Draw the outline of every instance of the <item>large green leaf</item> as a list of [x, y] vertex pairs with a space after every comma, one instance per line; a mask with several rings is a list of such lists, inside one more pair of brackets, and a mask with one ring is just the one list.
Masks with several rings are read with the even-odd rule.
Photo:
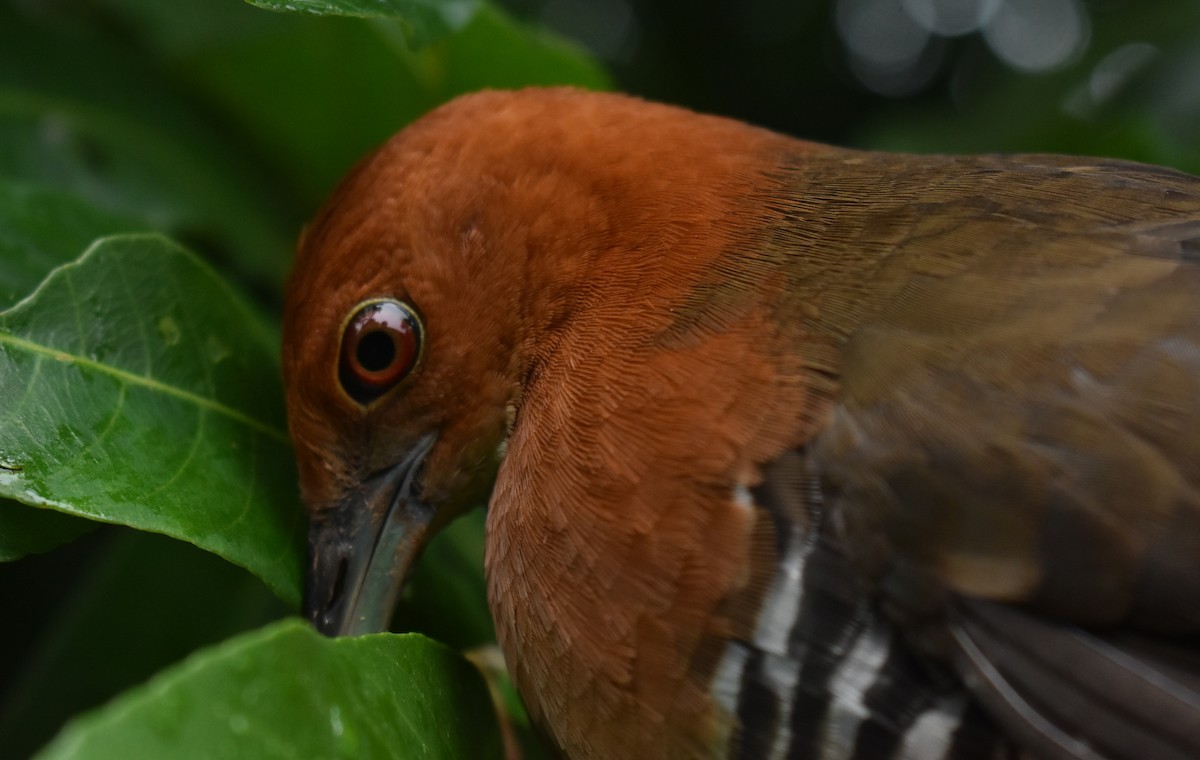
[[[54, 598], [43, 602], [54, 609], [30, 648], [14, 662], [14, 672], [0, 701], [0, 757], [28, 757], [52, 738], [71, 717], [104, 702], [200, 648], [282, 617], [288, 611], [257, 578], [220, 558], [191, 545], [155, 534], [111, 527], [93, 538], [98, 547], [86, 557], [72, 585], [57, 579]], [[24, 573], [36, 588], [35, 570], [22, 563], [8, 567], [8, 578], [0, 576], [0, 583]], [[64, 514], [24, 507], [28, 511], [62, 518]], [[49, 558], [42, 557], [28, 564], [45, 566]], [[94, 527], [94, 522], [74, 520]]]
[[291, 619], [201, 653], [71, 725], [40, 755], [37, 760], [127, 760], [131, 758], [210, 758], [258, 760], [312, 758], [488, 760], [502, 755], [494, 711], [480, 674], [456, 653], [419, 635], [380, 634], [355, 638], [325, 639], [301, 622]]
[[284, 426], [276, 349], [272, 336], [220, 279], [188, 252], [156, 235], [111, 237], [96, 244], [77, 261], [57, 269], [33, 295], [0, 316], [0, 422], [0, 496], [108, 522], [121, 523], [190, 541], [253, 571], [289, 603], [298, 602], [303, 520], [296, 495], [294, 465]]
[[416, 46], [422, 46], [462, 27], [470, 20], [481, 4], [483, 0], [246, 0], [255, 6], [275, 11], [307, 13], [317, 15], [333, 15], [366, 18], [393, 18], [401, 20], [406, 27], [410, 41]]

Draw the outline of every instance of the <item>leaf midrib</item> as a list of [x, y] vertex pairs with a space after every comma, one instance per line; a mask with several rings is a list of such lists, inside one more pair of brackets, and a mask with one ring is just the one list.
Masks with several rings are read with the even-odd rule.
[[57, 361], [66, 362], [116, 378], [123, 382], [157, 391], [225, 416], [286, 445], [290, 444], [287, 434], [238, 410], [201, 395], [167, 384], [148, 376], [140, 375], [75, 354], [46, 346], [0, 330], [0, 344], [6, 344], [33, 353], [49, 357]]

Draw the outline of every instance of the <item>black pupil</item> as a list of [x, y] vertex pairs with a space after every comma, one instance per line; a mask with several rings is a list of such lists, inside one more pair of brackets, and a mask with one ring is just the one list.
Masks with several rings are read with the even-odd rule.
[[365, 334], [359, 341], [356, 352], [356, 358], [360, 366], [368, 372], [380, 372], [391, 366], [396, 357], [396, 346], [393, 337], [385, 331], [377, 330]]

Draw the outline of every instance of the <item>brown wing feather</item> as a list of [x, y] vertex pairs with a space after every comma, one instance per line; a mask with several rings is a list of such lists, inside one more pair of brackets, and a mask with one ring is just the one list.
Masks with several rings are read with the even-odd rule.
[[1043, 757], [1059, 759], [1116, 757], [1191, 760], [1200, 746], [1200, 685], [1198, 681], [1197, 642], [1129, 634], [1106, 634], [1036, 618], [1014, 607], [959, 597], [952, 606], [958, 660], [983, 701], [1017, 733], [1017, 737]]
[[[1200, 628], [1200, 426], [1200, 286], [1200, 267], [1185, 256], [1200, 225], [1200, 179], [1138, 167], [1060, 168], [1058, 174], [1035, 162], [1027, 193], [980, 206], [977, 198], [946, 201], [946, 213], [959, 221], [932, 234], [907, 235], [887, 256], [894, 274], [888, 299], [880, 298], [871, 319], [850, 329], [842, 351], [840, 395], [816, 452], [824, 483], [835, 499], [848, 544], [880, 575], [903, 586], [903, 575], [928, 574], [952, 590], [1007, 601], [1024, 601], [1067, 619], [1095, 623], [1132, 622], [1168, 631]], [[997, 215], [1008, 219], [1009, 233], [988, 235]], [[1059, 196], [1070, 187], [1078, 194], [1067, 202]], [[1060, 198], [1053, 213], [1038, 206]]]
[[[992, 636], [958, 618], [947, 623], [948, 600], [956, 597], [1017, 603], [1042, 618], [1040, 631], [1078, 662], [1094, 661], [1098, 629], [1180, 634], [1200, 632], [1200, 264], [1200, 180], [1172, 171], [1117, 162], [1088, 162], [1054, 157], [960, 158], [859, 157], [834, 154], [806, 159], [779, 177], [818, 190], [785, 204], [766, 256], [790, 249], [802, 260], [778, 308], [801, 331], [798, 350], [807, 369], [828, 387], [830, 412], [811, 449], [835, 527], [892, 618], [908, 627], [918, 645], [950, 654], [1002, 720], [1022, 737], [1062, 731], [1085, 750], [1057, 755], [1086, 758], [1092, 744], [1119, 758], [1141, 738], [1163, 733], [1183, 715], [1198, 720], [1197, 702], [1184, 700], [1174, 712], [1141, 710], [1160, 683], [1144, 651], [1119, 644], [1103, 645], [1126, 659], [1138, 688], [1095, 716], [1109, 727], [1120, 717], [1137, 725], [1119, 740], [1060, 715], [1029, 712], [987, 688], [989, 666], [1022, 685], [1041, 684], [1044, 703], [1068, 703], [1099, 687], [1097, 679], [1046, 679], [1036, 660], [1004, 661], [1004, 640], [1020, 639], [1024, 618], [996, 612]], [[1179, 671], [1195, 679], [1194, 661]]]

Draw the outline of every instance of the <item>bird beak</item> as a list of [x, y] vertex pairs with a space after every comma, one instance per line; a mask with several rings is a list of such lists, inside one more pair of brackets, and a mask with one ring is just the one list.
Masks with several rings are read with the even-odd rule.
[[425, 542], [435, 510], [418, 498], [417, 474], [434, 441], [433, 434], [422, 438], [398, 464], [366, 479], [335, 506], [311, 520], [309, 535], [309, 561], [304, 600], [304, 614], [322, 634], [333, 636], [363, 634], [386, 630], [404, 581]]

